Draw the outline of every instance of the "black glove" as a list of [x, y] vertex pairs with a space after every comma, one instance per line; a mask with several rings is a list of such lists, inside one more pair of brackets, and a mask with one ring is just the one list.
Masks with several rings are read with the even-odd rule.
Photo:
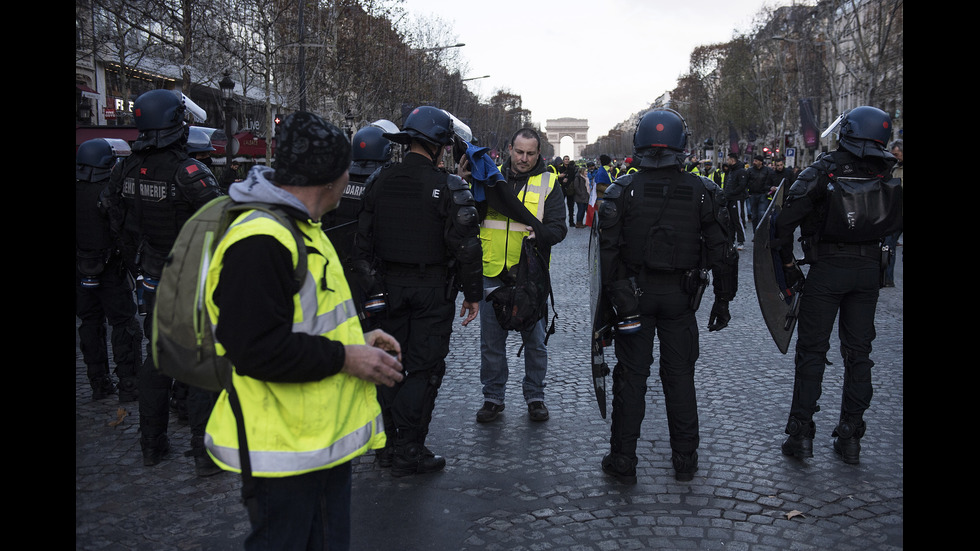
[[713, 332], [727, 327], [731, 319], [728, 306], [729, 302], [726, 300], [716, 298], [714, 303], [711, 309], [708, 326], [709, 331]]
[[365, 292], [372, 293], [376, 284], [376, 281], [370, 265], [366, 260], [359, 259], [350, 261], [348, 265], [349, 272]]
[[795, 261], [791, 266], [785, 266], [783, 267], [786, 284], [789, 289], [797, 290], [801, 289], [805, 280], [805, 277], [801, 269]]

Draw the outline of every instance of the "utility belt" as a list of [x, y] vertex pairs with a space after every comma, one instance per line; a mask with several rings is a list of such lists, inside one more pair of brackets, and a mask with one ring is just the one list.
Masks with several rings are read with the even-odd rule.
[[860, 243], [846, 243], [842, 242], [834, 243], [819, 242], [816, 247], [818, 258], [829, 256], [856, 256], [868, 258], [878, 261], [882, 260], [883, 254], [882, 245], [877, 242], [872, 243], [868, 242]]
[[449, 272], [449, 264], [435, 264], [429, 265], [423, 264], [405, 263], [382, 261], [385, 282], [401, 285], [441, 286], [446, 283]]

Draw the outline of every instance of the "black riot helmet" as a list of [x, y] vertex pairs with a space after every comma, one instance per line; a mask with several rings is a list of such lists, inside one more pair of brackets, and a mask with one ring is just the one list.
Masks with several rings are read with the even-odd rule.
[[139, 96], [134, 102], [134, 115], [136, 127], [141, 132], [135, 149], [143, 149], [147, 147], [156, 147], [161, 148], [176, 143], [182, 144], [186, 141], [188, 129], [184, 121], [186, 109], [182, 95], [173, 90], [159, 89], [147, 92]]
[[191, 126], [189, 130], [187, 142], [185, 146], [186, 151], [193, 156], [194, 153], [207, 152], [211, 152], [216, 150], [212, 145], [210, 134], [200, 127]]
[[643, 168], [657, 168], [681, 163], [677, 155], [682, 154], [687, 145], [689, 134], [687, 124], [681, 115], [672, 109], [660, 108], [648, 112], [641, 117], [634, 135], [634, 151], [639, 160], [639, 166]]
[[391, 141], [384, 137], [385, 130], [378, 126], [371, 125], [361, 129], [353, 135], [352, 154], [353, 161], [367, 161], [386, 162], [391, 159], [392, 153]]
[[421, 106], [414, 109], [407, 117], [401, 132], [383, 134], [384, 137], [394, 142], [406, 145], [410, 144], [412, 139], [419, 139], [438, 146], [445, 146], [453, 143], [454, 131], [451, 116], [444, 110], [431, 106]]
[[139, 96], [134, 103], [134, 112], [136, 128], [141, 131], [152, 130], [162, 130], [182, 126], [184, 119], [185, 107], [182, 100], [175, 91], [162, 89], [147, 92]]
[[840, 133], [842, 137], [874, 141], [884, 148], [890, 139], [892, 132], [890, 116], [882, 110], [869, 106], [861, 106], [848, 111], [841, 122]]
[[131, 151], [129, 145], [122, 139], [95, 138], [86, 141], [78, 147], [76, 155], [76, 179], [96, 182], [107, 178], [118, 157], [129, 155]]
[[869, 106], [861, 106], [845, 112], [824, 132], [823, 137], [836, 129], [841, 147], [846, 150], [860, 157], [883, 157], [885, 149], [892, 134], [892, 123], [889, 115], [881, 109]]

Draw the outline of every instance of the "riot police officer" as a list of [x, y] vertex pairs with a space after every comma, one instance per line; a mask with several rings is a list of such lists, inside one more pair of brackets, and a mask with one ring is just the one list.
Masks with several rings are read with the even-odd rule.
[[451, 115], [437, 107], [421, 106], [410, 113], [401, 132], [382, 134], [387, 139], [409, 147], [402, 162], [383, 167], [366, 185], [352, 255], [355, 275], [372, 296], [386, 297], [387, 308], [378, 325], [398, 340], [403, 351], [402, 362], [407, 376], [392, 388], [379, 388], [382, 408], [389, 409], [393, 427], [385, 427], [392, 444], [391, 473], [397, 477], [442, 470], [446, 459], [429, 451], [425, 444], [434, 405], [445, 371], [457, 291], [461, 289], [464, 297], [460, 317], [469, 312], [462, 325], [466, 325], [477, 315], [482, 294], [482, 254], [475, 201], [467, 184], [459, 177], [436, 168], [443, 148], [452, 144], [454, 133]]
[[675, 478], [680, 481], [690, 481], [698, 467], [699, 428], [693, 370], [699, 354], [698, 330], [695, 315], [711, 269], [715, 296], [708, 327], [711, 332], [726, 327], [730, 319], [728, 302], [734, 298], [737, 286], [737, 256], [718, 202], [718, 188], [712, 181], [683, 170], [683, 154], [689, 135], [684, 119], [672, 109], [655, 109], [642, 116], [634, 135], [634, 161], [640, 172], [623, 176], [608, 188], [599, 211], [600, 266], [605, 293], [618, 319], [623, 322], [614, 338], [617, 363], [613, 371], [613, 392], [610, 452], [601, 462], [603, 471], [624, 483], [636, 483], [636, 446], [645, 412], [646, 383], [653, 360], [653, 342], [656, 334], [660, 340], [660, 376], [663, 386]]
[[[139, 133], [131, 155], [113, 168], [109, 186], [110, 215], [114, 226], [121, 231], [124, 262], [135, 272], [142, 274], [147, 312], [144, 321], [144, 333], [151, 336], [155, 290], [167, 256], [182, 226], [195, 211], [220, 194], [215, 178], [205, 164], [189, 157], [185, 149], [189, 130], [184, 118], [187, 99], [177, 91], [158, 89], [141, 94], [134, 103], [135, 123]], [[157, 465], [170, 451], [168, 432], [170, 390], [173, 380], [155, 369], [148, 349], [146, 358], [138, 374], [141, 444], [144, 466]], [[203, 430], [199, 437], [192, 433], [192, 452], [195, 457], [195, 469], [200, 476], [220, 472], [203, 449]], [[193, 397], [188, 395], [190, 424], [203, 426], [209, 413], [205, 404], [198, 408], [192, 405]]]
[[[384, 132], [393, 133], [399, 132], [397, 126], [388, 120], [381, 119], [359, 130], [352, 136], [352, 160], [349, 170], [349, 181], [337, 208], [325, 214], [321, 222], [327, 234], [338, 253], [341, 260], [347, 265], [356, 229], [356, 223], [366, 182], [375, 171], [391, 161], [393, 154], [392, 142], [383, 136]], [[357, 290], [352, 288], [355, 300], [361, 299]]]
[[[859, 464], [860, 442], [867, 428], [863, 417], [872, 400], [871, 343], [875, 336], [874, 317], [886, 256], [883, 260], [883, 239], [902, 225], [902, 199], [900, 182], [889, 174], [897, 160], [885, 149], [892, 131], [890, 116], [878, 108], [863, 106], [845, 112], [823, 135], [836, 129], [839, 134], [839, 149], [820, 156], [812, 165], [802, 171], [787, 193], [775, 225], [774, 247], [780, 252], [788, 285], [799, 285], [805, 278], [798, 264], [810, 264], [802, 288], [798, 318], [793, 395], [782, 453], [799, 458], [813, 457], [814, 415], [817, 411], [831, 335], [839, 313], [839, 333], [843, 366], [843, 387], [839, 419], [832, 434], [834, 451], [848, 464]], [[800, 262], [794, 258], [794, 231], [799, 226], [805, 258]]]
[[210, 134], [205, 130], [199, 127], [191, 126], [188, 132], [188, 137], [185, 149], [190, 157], [204, 163], [213, 174], [213, 160], [211, 154], [215, 149], [212, 144]]
[[116, 388], [110, 376], [107, 341], [108, 336], [106, 322], [112, 326], [112, 350], [119, 384], [118, 393], [120, 402], [128, 402], [137, 400], [136, 367], [142, 363], [142, 347], [143, 333], [136, 315], [137, 309], [133, 291], [133, 278], [123, 265], [118, 247], [110, 231], [109, 219], [100, 199], [108, 184], [110, 172], [118, 158], [132, 152], [124, 140], [99, 138], [86, 141], [78, 147], [76, 158], [76, 232], [76, 314], [80, 320], [79, 343], [88, 372], [93, 401], [103, 399], [116, 392]]

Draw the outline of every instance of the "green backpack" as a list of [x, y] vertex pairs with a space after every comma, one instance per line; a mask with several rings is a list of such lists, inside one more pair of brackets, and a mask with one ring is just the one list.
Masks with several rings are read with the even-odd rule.
[[156, 301], [153, 311], [151, 351], [155, 366], [162, 373], [186, 384], [211, 391], [217, 391], [230, 387], [232, 366], [228, 359], [216, 353], [212, 324], [206, 310], [205, 299], [205, 281], [215, 249], [228, 228], [242, 212], [254, 209], [267, 214], [289, 229], [296, 239], [299, 258], [295, 271], [297, 290], [305, 279], [307, 271], [307, 259], [304, 239], [292, 219], [277, 206], [265, 203], [239, 203], [225, 195], [212, 200], [197, 211], [182, 227], [166, 261], [156, 291]]

